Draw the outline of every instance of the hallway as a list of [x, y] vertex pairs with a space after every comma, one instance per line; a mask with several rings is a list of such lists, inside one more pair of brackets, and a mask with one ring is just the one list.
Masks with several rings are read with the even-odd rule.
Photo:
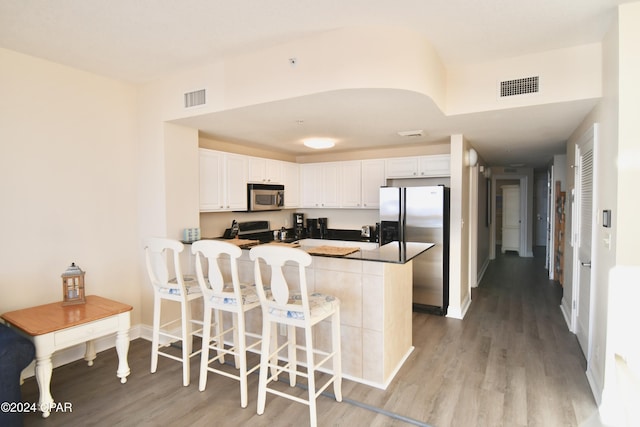
[[[318, 399], [318, 421], [320, 426], [409, 426], [414, 425], [440, 427], [503, 426], [583, 426], [598, 413], [585, 374], [585, 361], [574, 335], [569, 332], [559, 309], [561, 289], [557, 283], [547, 280], [543, 257], [523, 258], [508, 252], [502, 256], [499, 250], [497, 259], [490, 264], [479, 287], [473, 290], [473, 301], [464, 321], [414, 312], [414, 351], [387, 390], [380, 390], [345, 380], [343, 384], [343, 404], [324, 396]], [[45, 420], [32, 413], [25, 414], [26, 426], [85, 425], [137, 425], [296, 426], [307, 420], [307, 407], [274, 396], [268, 400], [264, 416], [256, 416], [257, 374], [249, 380], [249, 407], [240, 409], [238, 386], [232, 379], [214, 377], [204, 393], [197, 390], [197, 360], [193, 360], [191, 387], [182, 387], [180, 383], [180, 364], [161, 360], [157, 374], [149, 374], [149, 343], [141, 338], [132, 341], [129, 357], [132, 373], [127, 384], [121, 385], [115, 378], [116, 355], [113, 349], [102, 352], [92, 368], [88, 368], [83, 360], [56, 369], [52, 379], [52, 392], [57, 401], [73, 402], [73, 413], [55, 413]], [[28, 378], [23, 387], [23, 399], [28, 402], [37, 401], [37, 387], [33, 378]], [[91, 381], [84, 376], [91, 369]]]

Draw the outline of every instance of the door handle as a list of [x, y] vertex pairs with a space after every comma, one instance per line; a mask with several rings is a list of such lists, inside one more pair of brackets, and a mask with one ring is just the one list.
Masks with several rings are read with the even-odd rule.
[[581, 262], [581, 264], [584, 268], [585, 267], [591, 268], [591, 262]]

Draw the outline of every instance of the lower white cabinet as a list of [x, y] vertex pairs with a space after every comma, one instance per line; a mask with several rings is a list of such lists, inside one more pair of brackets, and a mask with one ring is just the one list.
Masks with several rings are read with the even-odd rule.
[[200, 182], [199, 186], [200, 204], [200, 212], [247, 210], [247, 158], [243, 156], [206, 149], [199, 149], [199, 168]]

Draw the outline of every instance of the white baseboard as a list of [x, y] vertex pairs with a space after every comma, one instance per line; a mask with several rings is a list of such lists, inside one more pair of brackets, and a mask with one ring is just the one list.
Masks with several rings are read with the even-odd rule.
[[469, 294], [463, 303], [461, 307], [453, 307], [449, 304], [446, 317], [454, 318], [461, 320], [463, 319], [471, 304], [471, 298]]
[[573, 331], [571, 319], [571, 315], [570, 310], [569, 312], [567, 306], [565, 303], [565, 299], [563, 298], [561, 302], [560, 309], [563, 316], [570, 332], [576, 333]]
[[477, 288], [480, 282], [481, 284], [481, 281], [488, 267], [491, 260], [488, 257], [483, 264], [479, 272], [478, 273], [476, 284], [475, 288], [476, 286]]

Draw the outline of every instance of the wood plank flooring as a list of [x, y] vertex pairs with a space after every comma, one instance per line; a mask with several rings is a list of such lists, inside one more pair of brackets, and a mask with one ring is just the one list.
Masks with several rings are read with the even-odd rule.
[[[480, 286], [474, 290], [471, 308], [463, 321], [419, 313], [413, 313], [415, 351], [387, 390], [380, 390], [345, 380], [343, 384], [343, 403], [337, 403], [330, 396], [318, 398], [318, 426], [399, 426], [426, 425], [435, 427], [504, 426], [579, 426], [593, 417], [597, 410], [585, 376], [586, 365], [575, 336], [568, 331], [559, 308], [562, 291], [557, 282], [547, 281], [542, 258], [522, 258], [508, 252], [503, 255], [498, 252], [498, 258], [490, 264]], [[48, 420], [35, 413], [24, 414], [26, 426], [233, 426], [308, 426], [308, 411], [306, 406], [269, 394], [264, 415], [256, 415], [257, 374], [249, 381], [249, 406], [244, 410], [239, 407], [239, 386], [235, 381], [209, 373], [207, 390], [198, 392], [198, 358], [192, 361], [191, 386], [181, 386], [181, 367], [179, 363], [161, 357], [157, 373], [149, 374], [150, 343], [140, 338], [131, 342], [129, 358], [132, 373], [124, 386], [115, 377], [117, 358], [114, 348], [100, 353], [91, 369], [82, 360], [54, 369], [51, 389], [55, 400], [73, 404], [73, 413], [52, 413]], [[37, 402], [38, 393], [35, 378], [28, 378], [22, 388], [24, 402]]]

